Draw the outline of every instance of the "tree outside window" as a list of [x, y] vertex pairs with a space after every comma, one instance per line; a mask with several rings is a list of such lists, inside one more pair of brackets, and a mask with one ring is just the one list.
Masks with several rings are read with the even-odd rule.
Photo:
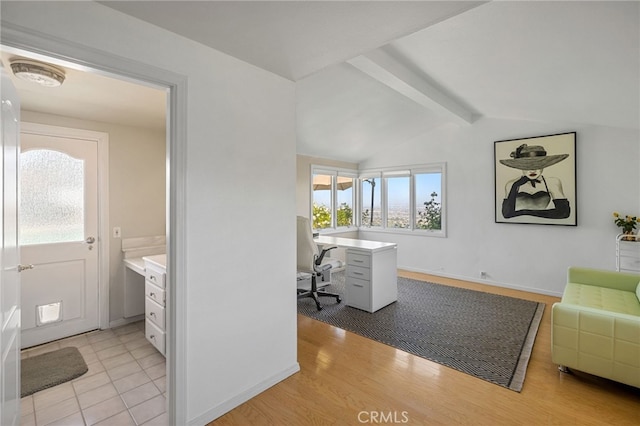
[[338, 171], [334, 172], [329, 171], [325, 173], [312, 174], [313, 201], [312, 205], [313, 229], [325, 229], [339, 227], [346, 227], [353, 226], [353, 186], [355, 178], [351, 177], [338, 175]]
[[326, 174], [313, 174], [313, 214], [312, 221], [314, 229], [321, 229], [330, 228], [332, 225], [332, 209], [331, 207], [333, 203], [332, 193], [333, 183], [333, 176]]
[[422, 173], [415, 175], [416, 209], [416, 221], [415, 225], [416, 229], [433, 230], [442, 230], [442, 205], [440, 196], [442, 185], [441, 173]]

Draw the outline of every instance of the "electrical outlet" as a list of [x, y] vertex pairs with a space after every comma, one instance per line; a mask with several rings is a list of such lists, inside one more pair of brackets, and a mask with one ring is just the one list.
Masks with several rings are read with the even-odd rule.
[[121, 228], [119, 227], [114, 227], [113, 230], [113, 238], [121, 238]]

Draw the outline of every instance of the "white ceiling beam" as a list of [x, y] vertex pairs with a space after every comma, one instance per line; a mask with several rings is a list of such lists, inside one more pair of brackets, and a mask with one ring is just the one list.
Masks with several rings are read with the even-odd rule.
[[441, 114], [458, 123], [468, 125], [477, 120], [479, 116], [461, 104], [441, 89], [436, 87], [397, 59], [380, 48], [368, 53], [347, 61], [353, 66], [408, 98], [429, 109]]

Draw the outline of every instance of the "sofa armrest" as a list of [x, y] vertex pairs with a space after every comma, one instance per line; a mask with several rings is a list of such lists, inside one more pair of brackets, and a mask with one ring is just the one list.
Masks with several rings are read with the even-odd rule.
[[591, 285], [626, 291], [635, 292], [637, 286], [640, 281], [640, 275], [636, 274], [621, 272], [588, 268], [572, 266], [568, 268], [567, 282]]
[[631, 385], [640, 388], [640, 316], [616, 313], [561, 302], [553, 304], [551, 312], [551, 333], [552, 361], [557, 364]]

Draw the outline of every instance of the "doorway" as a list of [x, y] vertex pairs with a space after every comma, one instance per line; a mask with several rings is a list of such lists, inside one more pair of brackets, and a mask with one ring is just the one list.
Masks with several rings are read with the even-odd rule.
[[[171, 373], [176, 370], [174, 366], [173, 368], [169, 358], [168, 360], [166, 370], [168, 378], [166, 391], [168, 404], [168, 414], [169, 418], [174, 418], [176, 410], [171, 408], [175, 406], [175, 397], [170, 385], [173, 381], [169, 376], [173, 377]], [[174, 139], [169, 134], [165, 121], [165, 130], [166, 134], [164, 144], [165, 142], [165, 160], [170, 156], [167, 150], [171, 143], [169, 141]], [[101, 311], [101, 318], [100, 322], [103, 327], [105, 323], [104, 321], [106, 317], [107, 328], [109, 325], [109, 309]], [[172, 322], [170, 318], [172, 310], [169, 307], [168, 312], [169, 317], [167, 320], [167, 326], [168, 334], [171, 334]], [[172, 281], [170, 273], [167, 277], [167, 286], [170, 294], [172, 286], [171, 283]], [[168, 198], [169, 191], [166, 189], [167, 183], [171, 181], [171, 179], [168, 175], [166, 180], [161, 183], [165, 186], [165, 192]], [[169, 241], [170, 232], [169, 227], [169, 216], [166, 219], [166, 233]], [[167, 112], [168, 105], [172, 105], [171, 101], [162, 104], [162, 108]], [[173, 210], [166, 205], [161, 211], [163, 213], [172, 211]], [[171, 251], [170, 249], [167, 251], [169, 267], [171, 263]], [[100, 295], [103, 299], [110, 296], [108, 291]], [[160, 89], [167, 93], [168, 93], [170, 85]], [[171, 339], [168, 339], [167, 347], [172, 348]], [[171, 349], [168, 349], [168, 358], [171, 357]], [[171, 163], [170, 157], [169, 161], [164, 161], [163, 165]], [[114, 234], [108, 233], [108, 235], [104, 235], [105, 239]], [[42, 60], [42, 55], [38, 55], [39, 59]], [[20, 51], [23, 54], [28, 52]], [[175, 133], [174, 129], [171, 130]]]

